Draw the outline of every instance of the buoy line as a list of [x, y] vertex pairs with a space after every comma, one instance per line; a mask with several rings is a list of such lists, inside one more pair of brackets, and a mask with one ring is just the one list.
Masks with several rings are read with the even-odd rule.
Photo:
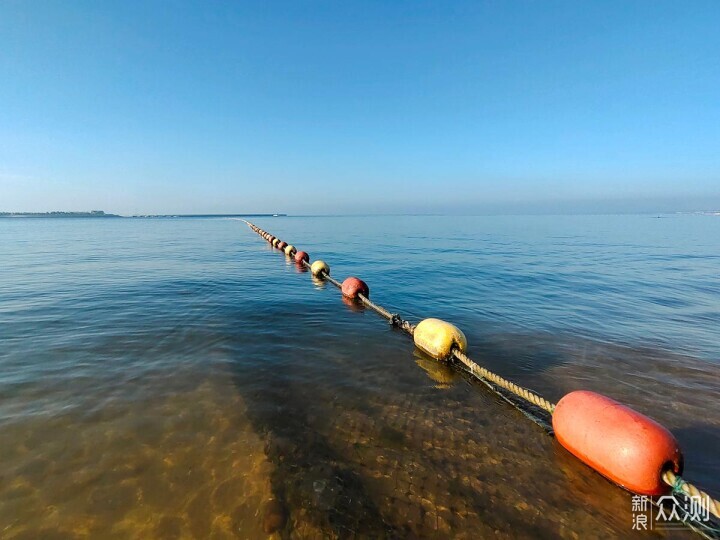
[[[573, 391], [566, 395], [556, 404], [480, 366], [466, 355], [467, 341], [462, 331], [448, 322], [432, 318], [425, 319], [416, 325], [372, 302], [368, 285], [358, 277], [349, 277], [341, 283], [331, 276], [328, 264], [321, 260], [310, 261], [309, 254], [296, 248], [249, 222], [242, 220], [257, 234], [305, 268], [315, 277], [329, 282], [339, 289], [346, 298], [357, 300], [377, 313], [394, 326], [408, 333], [420, 350], [439, 361], [457, 361], [468, 372], [530, 418], [539, 423], [537, 418], [521, 408], [498, 389], [503, 390], [546, 412], [552, 418], [552, 433], [566, 450], [615, 484], [637, 495], [651, 497], [670, 493], [696, 501], [707, 514], [720, 519], [720, 502], [682, 478], [683, 457], [676, 439], [666, 428], [648, 417], [608, 397], [589, 391]], [[683, 519], [682, 523], [706, 538], [718, 538], [719, 529], [696, 519]]]

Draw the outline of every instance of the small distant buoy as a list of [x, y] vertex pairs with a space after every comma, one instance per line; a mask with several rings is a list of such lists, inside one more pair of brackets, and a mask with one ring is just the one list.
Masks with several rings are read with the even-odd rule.
[[308, 262], [309, 260], [309, 254], [304, 251], [297, 251], [294, 257], [294, 260], [298, 263], [302, 263], [303, 261]]
[[558, 441], [572, 454], [607, 478], [634, 493], [644, 495], [659, 495], [669, 490], [661, 477], [665, 469], [670, 469], [677, 474], [682, 473], [683, 459], [678, 443], [668, 430], [653, 420], [608, 397], [589, 391], [574, 391], [563, 397], [556, 406], [552, 418], [552, 424]]
[[277, 246], [278, 249], [283, 250], [284, 250], [287, 245], [288, 245], [286, 242], [282, 241], [280, 241]]
[[453, 325], [443, 320], [432, 318], [428, 318], [423, 320], [417, 325], [413, 334], [413, 338], [416, 346], [429, 355], [436, 359], [445, 360], [451, 356], [453, 348], [456, 347], [464, 353], [467, 348], [467, 340], [463, 332]]
[[288, 244], [284, 249], [285, 254], [289, 256], [291, 256], [295, 253], [296, 249], [293, 245]]
[[273, 247], [277, 247], [280, 241], [278, 238], [273, 238], [272, 242], [271, 242]]
[[328, 265], [324, 261], [320, 260], [317, 260], [312, 263], [311, 268], [311, 272], [313, 276], [317, 277], [321, 277], [321, 273], [330, 274], [330, 269]]
[[356, 298], [358, 294], [361, 294], [367, 298], [369, 295], [369, 288], [365, 282], [356, 277], [348, 277], [343, 281], [341, 289], [343, 295], [349, 298]]

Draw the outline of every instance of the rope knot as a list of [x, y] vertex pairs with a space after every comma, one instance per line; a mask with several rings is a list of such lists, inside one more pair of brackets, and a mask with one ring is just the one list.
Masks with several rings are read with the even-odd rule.
[[683, 486], [687, 483], [678, 475], [676, 475], [674, 481], [672, 485], [672, 491], [675, 493], [684, 493], [683, 488], [682, 490]]

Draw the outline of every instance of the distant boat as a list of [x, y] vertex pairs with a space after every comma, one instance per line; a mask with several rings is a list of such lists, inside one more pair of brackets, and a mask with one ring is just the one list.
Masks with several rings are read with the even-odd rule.
[[278, 214], [273, 214], [272, 218], [273, 217], [278, 217]]

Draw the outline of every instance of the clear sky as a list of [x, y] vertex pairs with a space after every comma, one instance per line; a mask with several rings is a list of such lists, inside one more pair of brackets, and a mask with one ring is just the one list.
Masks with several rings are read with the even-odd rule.
[[640, 211], [720, 208], [720, 1], [643, 1], [301, 2], [1, 0], [0, 5], [0, 211], [99, 210], [120, 213], [215, 213], [244, 212], [335, 213]]

